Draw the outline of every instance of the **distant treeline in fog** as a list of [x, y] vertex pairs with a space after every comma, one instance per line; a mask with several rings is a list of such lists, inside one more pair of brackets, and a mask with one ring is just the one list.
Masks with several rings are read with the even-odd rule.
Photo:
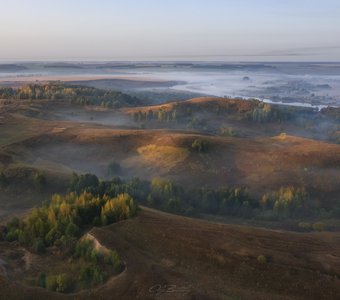
[[137, 98], [118, 91], [107, 91], [90, 87], [71, 85], [67, 85], [59, 83], [49, 83], [44, 85], [36, 84], [25, 85], [19, 88], [4, 87], [0, 88], [0, 99], [17, 100], [64, 100], [74, 103], [84, 105], [100, 105], [104, 107], [116, 108], [126, 106], [131, 106], [140, 105], [141, 101]]

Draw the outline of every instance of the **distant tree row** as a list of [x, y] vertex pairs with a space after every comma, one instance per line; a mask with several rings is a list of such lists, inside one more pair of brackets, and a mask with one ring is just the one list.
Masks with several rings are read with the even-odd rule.
[[[35, 241], [37, 237], [42, 237], [43, 245], [47, 246], [52, 244], [58, 239], [57, 243], [63, 243], [65, 236], [78, 233], [88, 223], [96, 226], [108, 224], [129, 217], [135, 213], [135, 202], [163, 210], [188, 215], [197, 215], [206, 213], [235, 216], [247, 218], [256, 218], [277, 220], [279, 219], [300, 218], [322, 215], [332, 217], [340, 217], [340, 203], [335, 203], [332, 209], [316, 205], [315, 201], [311, 201], [308, 193], [303, 187], [295, 186], [284, 186], [279, 189], [265, 193], [261, 198], [255, 198], [250, 196], [246, 187], [197, 188], [191, 187], [184, 187], [174, 182], [164, 179], [156, 178], [150, 181], [142, 180], [135, 178], [126, 181], [114, 176], [111, 180], [102, 181], [92, 174], [85, 174], [79, 175], [74, 173], [69, 188], [69, 194], [64, 198], [59, 195], [54, 196], [51, 204], [54, 208], [48, 207], [39, 208], [32, 211], [34, 222], [39, 229], [33, 230], [34, 226], [8, 226], [14, 230], [7, 230], [5, 234], [0, 232], [4, 239], [10, 240], [19, 239], [23, 241], [27, 235], [23, 229], [26, 228], [35, 232], [42, 232], [44, 236], [38, 235], [29, 235], [29, 241]], [[190, 146], [192, 152], [203, 153], [209, 150], [209, 144], [204, 141], [197, 139]], [[56, 214], [59, 226], [46, 226], [47, 211], [52, 215]], [[66, 220], [63, 216], [70, 207], [72, 212], [71, 217], [67, 214]], [[55, 209], [54, 202], [59, 203]], [[38, 224], [44, 224], [43, 228]]]
[[133, 117], [134, 121], [138, 122], [149, 121], [157, 121], [164, 122], [177, 121], [177, 113], [176, 109], [170, 110], [165, 110], [161, 108], [162, 109], [144, 111], [140, 110], [136, 112], [134, 112]]
[[275, 107], [272, 105], [267, 103], [261, 102], [257, 102], [257, 105], [252, 111], [251, 119], [256, 122], [258, 123], [277, 122], [281, 122], [289, 120], [294, 116], [288, 107], [282, 108]]
[[[200, 126], [196, 126], [195, 122], [205, 120], [198, 117], [198, 116], [209, 113], [209, 114], [220, 115], [229, 114], [238, 115], [241, 119], [254, 121], [258, 123], [275, 122], [281, 122], [289, 120], [294, 117], [294, 113], [297, 108], [283, 107], [278, 107], [271, 104], [265, 103], [258, 100], [231, 100], [225, 99], [225, 101], [222, 100], [203, 104], [183, 102], [176, 103], [171, 106], [157, 108], [159, 109], [140, 110], [133, 113], [133, 119], [137, 122], [153, 121], [166, 122], [189, 122], [187, 127], [195, 128], [204, 126], [206, 124], [197, 124]], [[245, 106], [244, 101], [249, 104]]]
[[40, 99], [49, 100], [61, 100], [83, 105], [94, 105], [113, 108], [116, 108], [124, 106], [131, 106], [140, 105], [141, 103], [138, 98], [116, 91], [107, 91], [91, 87], [71, 85], [67, 85], [59, 83], [51, 83], [47, 84], [30, 84], [16, 89], [6, 87], [0, 88], [0, 99], [29, 100], [36, 100]]

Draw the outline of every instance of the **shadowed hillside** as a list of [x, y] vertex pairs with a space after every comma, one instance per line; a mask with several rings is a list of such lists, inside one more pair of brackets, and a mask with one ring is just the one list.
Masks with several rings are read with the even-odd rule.
[[102, 245], [119, 251], [126, 264], [126, 270], [100, 288], [75, 295], [65, 295], [55, 294], [39, 289], [18, 287], [14, 289], [2, 278], [1, 295], [6, 295], [6, 299], [20, 299], [24, 292], [25, 299], [94, 299], [112, 297], [123, 299], [289, 299], [335, 299], [339, 293], [340, 239], [337, 233], [322, 233], [303, 234], [210, 223], [163, 213], [153, 210], [143, 208], [138, 217], [106, 227], [93, 229], [90, 233], [99, 240]]

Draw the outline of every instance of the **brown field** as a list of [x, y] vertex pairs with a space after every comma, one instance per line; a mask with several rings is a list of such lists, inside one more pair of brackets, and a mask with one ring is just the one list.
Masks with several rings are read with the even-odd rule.
[[[143, 208], [138, 217], [106, 227], [93, 229], [92, 233], [105, 247], [118, 249], [126, 264], [126, 270], [120, 275], [109, 280], [105, 285], [93, 290], [71, 295], [55, 294], [39, 288], [30, 288], [7, 282], [2, 276], [2, 283], [0, 287], [1, 295], [7, 299], [108, 299], [181, 299], [328, 299], [336, 299], [340, 294], [340, 238], [339, 233], [295, 233], [213, 223], [172, 215], [149, 209]], [[266, 256], [266, 262], [261, 263], [257, 258], [261, 255]], [[163, 286], [161, 290], [157, 290], [159, 285]]]

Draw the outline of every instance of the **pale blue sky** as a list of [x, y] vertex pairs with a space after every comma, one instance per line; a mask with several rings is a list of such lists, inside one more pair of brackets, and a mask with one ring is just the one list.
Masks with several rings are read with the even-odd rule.
[[14, 0], [0, 0], [0, 60], [32, 59], [36, 60], [59, 59], [67, 60], [76, 59], [103, 60], [127, 59], [125, 60], [177, 57], [213, 56], [250, 56], [250, 60], [261, 60], [261, 57], [273, 60], [282, 56], [289, 60], [340, 60], [340, 0], [170, 0]]

